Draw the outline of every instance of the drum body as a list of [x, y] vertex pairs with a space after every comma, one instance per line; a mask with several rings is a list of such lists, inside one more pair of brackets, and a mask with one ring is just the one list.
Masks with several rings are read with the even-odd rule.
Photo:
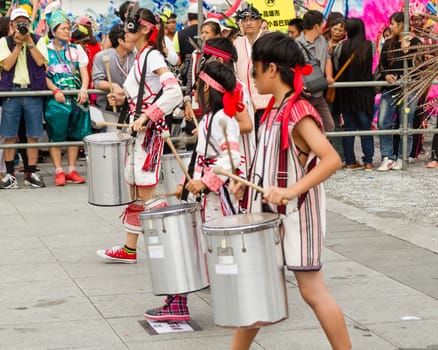
[[260, 326], [275, 323], [288, 318], [288, 312], [282, 248], [279, 231], [280, 219], [278, 215], [267, 213], [259, 213], [255, 214], [241, 214], [213, 219], [203, 224], [202, 229], [206, 237], [208, 269], [213, 303], [214, 321], [219, 326], [242, 327]]
[[[159, 180], [159, 191], [167, 194], [174, 193], [183, 178], [184, 175], [175, 157], [172, 153], [167, 154], [163, 154], [161, 158], [161, 164]], [[179, 156], [184, 164], [188, 168], [191, 158], [192, 152], [180, 152]], [[175, 205], [182, 203], [174, 196], [167, 196], [167, 201], [169, 205]]]
[[116, 206], [128, 204], [135, 200], [134, 195], [131, 195], [131, 189], [125, 178], [123, 161], [130, 142], [132, 142], [130, 134], [114, 132], [115, 133], [104, 133], [92, 134], [84, 138], [87, 163], [88, 191], [88, 202], [93, 205], [100, 206]]
[[178, 294], [196, 291], [209, 286], [205, 256], [206, 252], [201, 231], [200, 203], [188, 203], [147, 210], [140, 214], [147, 254], [149, 263], [153, 294], [158, 295]]

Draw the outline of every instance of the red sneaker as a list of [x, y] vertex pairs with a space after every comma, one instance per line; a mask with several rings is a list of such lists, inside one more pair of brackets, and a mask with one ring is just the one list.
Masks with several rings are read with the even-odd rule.
[[64, 186], [66, 182], [66, 174], [64, 172], [60, 172], [55, 175], [55, 185], [58, 186]]
[[114, 262], [127, 263], [136, 263], [136, 253], [127, 253], [123, 246], [117, 246], [110, 249], [102, 250], [97, 250], [97, 254], [103, 258]]
[[85, 179], [78, 174], [76, 170], [74, 170], [72, 171], [66, 175], [66, 181], [72, 182], [76, 184], [78, 184], [85, 183]]
[[169, 295], [165, 301], [165, 305], [161, 307], [145, 311], [144, 316], [145, 318], [156, 321], [189, 321], [190, 317], [189, 310], [187, 306], [187, 297], [178, 295]]

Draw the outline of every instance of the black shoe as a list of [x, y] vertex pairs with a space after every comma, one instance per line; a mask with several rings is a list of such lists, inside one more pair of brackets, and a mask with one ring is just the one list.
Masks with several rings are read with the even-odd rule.
[[35, 173], [26, 173], [25, 178], [25, 182], [24, 180], [25, 185], [27, 185], [36, 188], [40, 188], [45, 187], [45, 184], [41, 177]]

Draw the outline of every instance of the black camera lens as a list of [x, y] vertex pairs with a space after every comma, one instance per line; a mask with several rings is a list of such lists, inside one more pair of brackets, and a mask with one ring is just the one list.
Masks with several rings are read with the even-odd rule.
[[26, 22], [19, 22], [17, 25], [17, 29], [20, 33], [20, 34], [24, 35], [28, 33], [29, 31], [29, 30], [28, 26]]

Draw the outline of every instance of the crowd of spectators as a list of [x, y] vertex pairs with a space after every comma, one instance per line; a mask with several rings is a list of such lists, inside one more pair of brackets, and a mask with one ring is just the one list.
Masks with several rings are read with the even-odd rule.
[[[109, 32], [97, 39], [93, 32], [95, 23], [85, 15], [75, 18], [67, 17], [62, 11], [60, 2], [52, 1], [42, 9], [38, 0], [2, 1], [0, 11], [0, 66], [1, 72], [0, 91], [21, 91], [52, 90], [53, 97], [30, 96], [3, 98], [0, 128], [0, 141], [9, 144], [20, 142], [36, 143], [46, 131], [49, 141], [77, 141], [92, 132], [90, 118], [90, 108], [98, 108], [106, 120], [116, 121], [123, 107], [111, 108], [104, 95], [89, 95], [86, 90], [93, 88], [120, 93], [136, 54], [135, 48], [124, 41], [125, 29], [123, 23], [134, 2], [126, 1], [118, 8], [119, 23], [115, 23]], [[409, 35], [403, 32], [404, 17], [402, 12], [394, 13], [382, 27], [382, 34], [374, 40], [366, 40], [364, 22], [357, 18], [345, 18], [341, 13], [333, 12], [325, 20], [320, 12], [310, 10], [301, 18], [294, 18], [289, 22], [287, 34], [299, 44], [306, 59], [316, 57], [329, 85], [335, 82], [368, 81], [375, 79], [373, 61], [376, 55], [380, 56], [378, 67], [380, 78], [391, 84], [397, 83], [403, 71], [402, 56], [409, 55], [408, 66], [413, 67], [417, 60], [426, 60], [428, 55], [419, 55], [418, 44], [436, 44], [437, 35], [433, 30], [435, 23], [420, 13], [411, 13]], [[251, 142], [256, 144], [257, 126], [269, 98], [258, 94], [253, 83], [251, 73], [251, 45], [268, 30], [268, 23], [255, 8], [250, 6], [237, 13], [235, 26], [226, 26], [224, 21], [205, 19], [201, 27], [201, 37], [197, 38], [198, 22], [197, 6], [193, 3], [189, 7], [186, 19], [180, 19], [173, 13], [159, 14], [165, 30], [164, 49], [167, 62], [185, 89], [183, 108], [186, 121], [185, 131], [190, 132], [195, 127], [191, 123], [193, 117], [200, 116], [201, 112], [192, 97], [192, 87], [199, 63], [203, 58], [203, 43], [211, 38], [229, 37], [237, 50], [238, 58], [234, 65], [236, 75], [248, 92], [254, 111], [255, 133]], [[383, 88], [379, 105], [374, 102], [375, 88], [359, 87], [337, 89], [334, 99], [327, 100], [324, 91], [304, 95], [322, 116], [325, 131], [341, 130], [352, 131], [371, 130], [375, 123], [380, 130], [388, 130], [399, 127], [402, 114], [407, 113], [409, 127], [424, 128], [430, 116], [421, 107], [427, 98], [427, 93], [419, 99], [408, 98], [408, 108], [404, 111], [400, 102], [402, 91], [395, 84]], [[18, 157], [14, 148], [0, 151], [1, 188], [18, 188], [16, 175], [18, 158], [22, 158], [25, 184], [34, 187], [45, 187], [45, 182], [38, 173], [38, 148], [29, 148]], [[362, 162], [357, 160], [354, 151], [354, 137], [333, 138], [332, 142], [343, 160], [346, 170], [374, 170], [374, 136], [361, 136], [362, 150]], [[76, 171], [75, 166], [80, 148], [67, 147], [67, 171], [62, 166], [63, 150], [59, 147], [50, 147], [49, 151], [55, 170], [54, 184], [62, 187], [67, 182], [82, 183], [86, 181]], [[402, 148], [398, 138], [383, 134], [380, 138], [380, 154], [382, 163], [376, 168], [380, 171], [402, 169]], [[414, 161], [424, 150], [422, 134], [408, 137], [409, 160]], [[438, 168], [437, 136], [435, 135], [428, 168]], [[78, 96], [64, 94], [66, 90], [79, 90]], [[105, 64], [108, 60], [112, 82], [111, 86]], [[176, 25], [184, 21], [184, 26], [178, 30]], [[62, 121], [57, 115], [66, 116]]]

